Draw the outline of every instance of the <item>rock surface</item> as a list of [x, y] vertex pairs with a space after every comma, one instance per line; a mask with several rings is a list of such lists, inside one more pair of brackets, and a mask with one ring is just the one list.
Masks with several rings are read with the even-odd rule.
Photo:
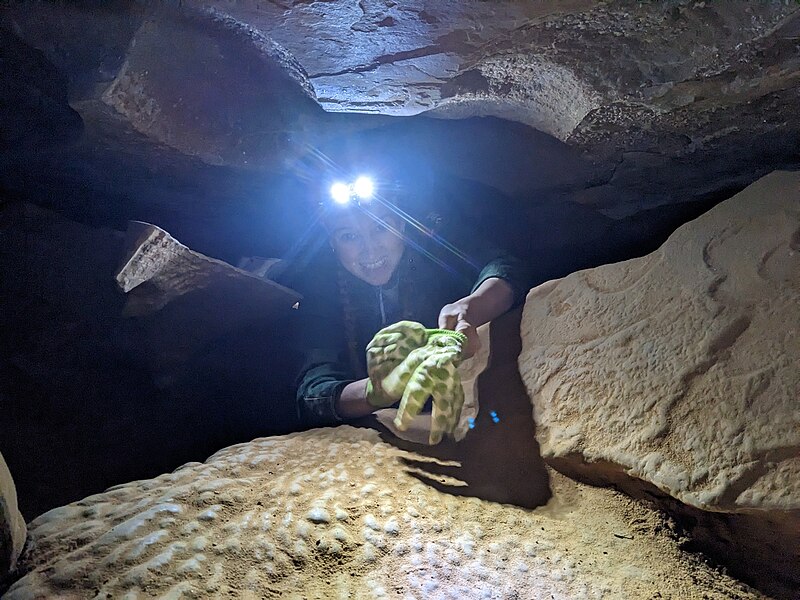
[[15, 570], [19, 556], [22, 551], [25, 542], [27, 529], [24, 521], [18, 509], [16, 490], [12, 477], [4, 460], [0, 453], [0, 583], [11, 572]]
[[796, 402], [800, 380], [800, 177], [798, 173], [775, 172], [674, 233], [658, 251], [638, 259], [579, 272], [533, 289], [527, 299], [522, 327], [523, 349], [518, 363], [533, 403], [538, 437], [545, 457], [624, 473], [651, 483], [687, 504], [707, 510], [766, 514], [775, 518], [796, 516], [800, 508], [800, 408]]
[[[426, 115], [444, 118], [500, 117], [553, 136], [548, 142], [566, 141], [556, 152], [567, 160], [570, 148], [591, 158], [580, 168], [541, 169], [541, 138], [498, 155], [491, 141], [510, 135], [502, 125], [475, 139], [446, 139], [445, 151], [425, 158], [444, 171], [442, 157], [474, 149], [479, 158], [469, 164], [454, 156], [471, 178], [488, 184], [502, 170], [502, 180], [531, 179], [521, 174], [532, 173], [537, 185], [518, 185], [523, 200], [546, 193], [551, 199], [580, 201], [617, 218], [658, 206], [704, 198], [744, 186], [771, 170], [799, 165], [800, 118], [795, 107], [800, 101], [800, 8], [793, 1], [721, 2], [592, 2], [587, 0], [396, 2], [389, 0], [364, 0], [360, 2], [221, 0], [128, 3], [117, 0], [103, 4], [18, 2], [0, 8], [0, 23], [51, 64], [37, 76], [67, 81], [70, 103], [84, 121], [86, 134], [77, 152], [46, 155], [12, 152], [13, 160], [0, 171], [0, 185], [64, 210], [71, 204], [51, 191], [67, 185], [85, 191], [84, 203], [95, 203], [95, 194], [112, 195], [127, 218], [170, 224], [131, 209], [131, 200], [170, 214], [175, 206], [185, 219], [195, 219], [199, 197], [218, 207], [221, 194], [239, 210], [251, 208], [244, 197], [282, 199], [248, 170], [271, 169], [286, 174], [297, 157], [331, 142], [335, 153], [354, 131], [377, 129], [391, 142], [394, 132], [388, 115]], [[30, 116], [10, 86], [7, 122], [22, 122]], [[166, 163], [201, 171], [175, 180], [163, 172]], [[203, 167], [211, 165], [232, 169], [209, 179]], [[414, 157], [425, 143], [417, 138], [406, 151]], [[128, 169], [148, 171], [143, 179], [128, 177]], [[180, 192], [184, 185], [194, 188], [190, 198]], [[428, 134], [440, 138], [439, 128], [430, 125]]]
[[[450, 1], [433, 3], [417, 0], [400, 5], [390, 0], [367, 0], [357, 3], [243, 1], [233, 4], [210, 0], [192, 0], [186, 4], [223, 10], [267, 33], [296, 56], [308, 72], [321, 104], [328, 110], [409, 115], [432, 109], [449, 116], [491, 115], [518, 120], [565, 140], [590, 112], [613, 105], [624, 113], [634, 102], [651, 115], [697, 102], [725, 102], [725, 96], [752, 97], [796, 84], [794, 62], [760, 75], [749, 58], [757, 54], [760, 40], [772, 34], [798, 8], [782, 2], [716, 4], [697, 2], [662, 3], [569, 1], [513, 2]], [[781, 59], [796, 60], [790, 43]], [[776, 55], [759, 59], [774, 62]]]
[[[207, 310], [213, 311], [215, 319], [220, 319], [220, 313], [231, 312], [215, 304], [214, 300], [227, 302], [239, 312], [245, 312], [249, 309], [255, 314], [269, 314], [271, 308], [277, 313], [286, 311], [300, 299], [300, 295], [272, 281], [255, 276], [221, 261], [205, 256], [186, 247], [161, 228], [147, 223], [131, 222], [128, 228], [126, 244], [127, 255], [123, 259], [123, 264], [116, 276], [117, 283], [128, 296], [124, 312], [127, 316], [142, 316], [160, 311], [172, 301], [193, 292], [198, 292], [204, 296], [199, 302]], [[235, 319], [223, 318], [224, 322]]]
[[197, 155], [208, 164], [251, 165], [266, 166], [286, 159], [291, 135], [299, 136], [306, 127], [302, 119], [311, 120], [321, 112], [303, 69], [289, 53], [258, 31], [230, 17], [216, 13], [202, 13], [162, 10], [142, 24], [130, 44], [125, 61], [112, 84], [103, 93], [102, 99], [120, 113], [139, 131], [188, 155]]
[[127, 599], [200, 597], [281, 598], [633, 598], [657, 597], [758, 598], [757, 594], [679, 550], [667, 519], [612, 491], [585, 487], [555, 475], [556, 497], [547, 507], [534, 511], [440, 493], [406, 472], [399, 457], [412, 456], [380, 441], [375, 431], [344, 426], [249, 442], [220, 451], [204, 464], [191, 463], [166, 476], [115, 487], [104, 493], [49, 512], [31, 523], [31, 543], [23, 566], [31, 571], [12, 586], [3, 600], [43, 598], [123, 597]]

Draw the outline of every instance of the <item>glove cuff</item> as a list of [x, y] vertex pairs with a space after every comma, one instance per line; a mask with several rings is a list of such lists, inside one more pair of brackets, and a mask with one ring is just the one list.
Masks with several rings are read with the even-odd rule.
[[372, 406], [377, 409], [389, 407], [396, 402], [396, 401], [383, 392], [380, 387], [376, 388], [370, 378], [366, 385], [366, 401]]
[[428, 341], [433, 338], [445, 335], [453, 337], [457, 339], [462, 345], [466, 344], [468, 340], [467, 336], [459, 332], [453, 330], [445, 329], [425, 329]]

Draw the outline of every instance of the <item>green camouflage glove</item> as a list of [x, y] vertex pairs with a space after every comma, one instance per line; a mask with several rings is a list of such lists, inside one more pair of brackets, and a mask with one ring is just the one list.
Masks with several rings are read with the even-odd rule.
[[383, 379], [403, 362], [412, 351], [424, 345], [428, 338], [427, 330], [422, 324], [410, 321], [400, 321], [379, 331], [367, 346], [367, 367], [369, 378], [366, 397], [369, 404], [378, 408], [382, 408], [390, 406], [399, 400], [402, 395], [402, 390], [394, 396], [386, 393], [382, 386]]
[[406, 430], [415, 416], [419, 414], [428, 397], [433, 398], [429, 444], [436, 444], [440, 442], [444, 434], [452, 434], [459, 420], [464, 401], [464, 394], [457, 368], [462, 359], [462, 351], [468, 341], [465, 335], [450, 330], [428, 330], [428, 341], [426, 345], [411, 352], [404, 361], [391, 372], [383, 381], [383, 391], [391, 397], [397, 397], [402, 394], [400, 405], [393, 424], [400, 430]]

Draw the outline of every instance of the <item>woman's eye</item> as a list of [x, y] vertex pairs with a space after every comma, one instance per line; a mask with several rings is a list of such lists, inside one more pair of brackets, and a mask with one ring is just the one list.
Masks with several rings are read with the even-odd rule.
[[339, 239], [342, 242], [352, 242], [356, 240], [357, 238], [357, 234], [353, 233], [344, 233], [340, 234]]

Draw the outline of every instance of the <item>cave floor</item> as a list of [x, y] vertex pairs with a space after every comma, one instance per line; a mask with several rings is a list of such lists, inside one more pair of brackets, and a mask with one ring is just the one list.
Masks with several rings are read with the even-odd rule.
[[123, 597], [127, 599], [196, 597], [293, 598], [759, 598], [763, 596], [705, 562], [700, 555], [681, 550], [683, 540], [672, 522], [660, 512], [611, 489], [585, 486], [548, 469], [540, 484], [549, 486], [552, 496], [544, 506], [532, 509], [441, 491], [442, 484], [457, 489], [461, 480], [449, 475], [426, 475], [426, 471], [440, 471], [441, 461], [402, 450], [382, 441], [375, 430], [345, 426], [257, 440], [224, 449], [204, 463], [191, 463], [171, 474], [124, 485], [45, 514], [31, 523], [31, 542], [22, 567], [32, 571], [12, 587], [3, 600], [37, 597]]

